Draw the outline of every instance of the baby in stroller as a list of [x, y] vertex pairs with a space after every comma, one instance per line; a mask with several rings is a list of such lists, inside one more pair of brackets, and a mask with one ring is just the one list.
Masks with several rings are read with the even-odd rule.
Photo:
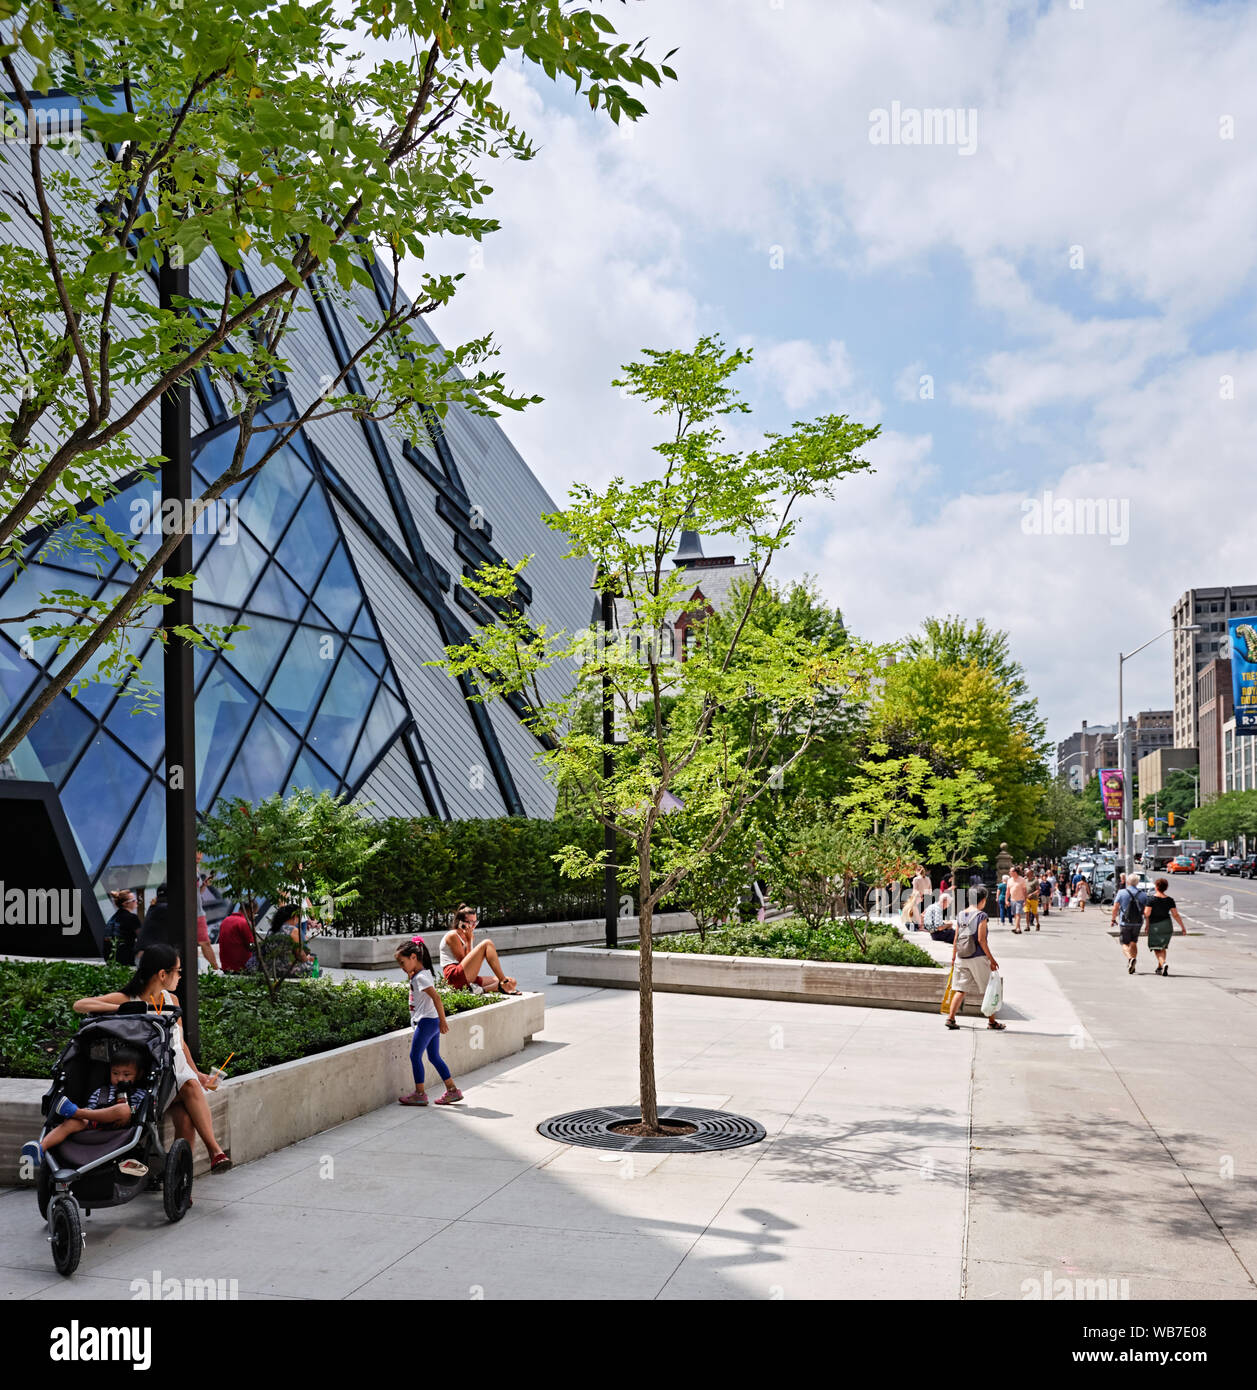
[[[96, 1089], [89, 1098], [86, 1106], [77, 1105], [67, 1097], [62, 1097], [55, 1106], [55, 1113], [63, 1117], [62, 1122], [51, 1129], [38, 1141], [32, 1141], [23, 1146], [22, 1153], [34, 1166], [42, 1163], [45, 1152], [86, 1129], [125, 1129], [137, 1123], [146, 1097], [146, 1091], [137, 1085], [143, 1056], [138, 1048], [124, 1044], [115, 1049], [111, 1055], [109, 1081]], [[143, 1172], [143, 1166], [131, 1160], [132, 1166]], [[121, 1171], [128, 1171], [125, 1162]]]

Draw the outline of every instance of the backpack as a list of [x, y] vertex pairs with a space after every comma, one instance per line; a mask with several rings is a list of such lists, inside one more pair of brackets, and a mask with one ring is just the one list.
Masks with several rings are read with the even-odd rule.
[[955, 941], [956, 955], [961, 958], [970, 958], [981, 953], [978, 942], [978, 930], [982, 922], [987, 920], [987, 914], [978, 908], [969, 908], [963, 913], [957, 924]]
[[1137, 925], [1142, 922], [1144, 909], [1146, 905], [1144, 896], [1138, 889], [1124, 888], [1120, 891], [1127, 896], [1122, 911], [1122, 920], [1124, 925], [1131, 926]]

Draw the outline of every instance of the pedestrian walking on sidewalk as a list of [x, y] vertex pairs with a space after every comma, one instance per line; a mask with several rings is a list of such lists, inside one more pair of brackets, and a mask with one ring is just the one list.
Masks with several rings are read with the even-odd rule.
[[1079, 911], [1084, 913], [1090, 894], [1090, 885], [1085, 877], [1078, 875], [1075, 881], [1075, 900]]
[[1021, 934], [1023, 921], [1025, 917], [1029, 886], [1019, 867], [1014, 867], [1010, 879], [1008, 893], [1010, 909], [1014, 923], [1013, 934]]
[[1135, 974], [1139, 938], [1144, 921], [1146, 903], [1145, 896], [1138, 889], [1139, 875], [1132, 873], [1123, 877], [1124, 886], [1116, 893], [1109, 926], [1119, 925], [1121, 945], [1128, 960], [1128, 974]]
[[1171, 919], [1178, 923], [1183, 935], [1187, 935], [1187, 929], [1176, 907], [1175, 900], [1168, 895], [1169, 881], [1165, 877], [1155, 880], [1155, 894], [1147, 899], [1144, 913], [1148, 943], [1159, 961], [1155, 974], [1168, 977], [1167, 951], [1173, 931]]
[[436, 987], [430, 953], [422, 939], [404, 943], [395, 953], [395, 958], [409, 980], [411, 1020], [414, 1030], [410, 1052], [414, 1090], [398, 1099], [403, 1106], [427, 1106], [423, 1060], [425, 1053], [444, 1082], [445, 1091], [433, 1104], [447, 1105], [464, 1099], [440, 1053], [439, 1037], [449, 1031], [444, 1006]]
[[1007, 920], [1011, 920], [1011, 912], [1009, 907], [1008, 896], [1009, 875], [1005, 874], [998, 885], [997, 892], [998, 918], [1001, 925]]
[[[974, 895], [976, 905], [965, 909], [957, 920], [951, 965], [953, 993], [945, 1026], [952, 1031], [958, 1029], [955, 1016], [963, 1005], [965, 994], [974, 991], [984, 996], [992, 972], [999, 969], [989, 945], [987, 930], [988, 918], [985, 908], [987, 889], [979, 886]], [[991, 1016], [987, 1025], [990, 1030], [1002, 1031], [1006, 1026]]]

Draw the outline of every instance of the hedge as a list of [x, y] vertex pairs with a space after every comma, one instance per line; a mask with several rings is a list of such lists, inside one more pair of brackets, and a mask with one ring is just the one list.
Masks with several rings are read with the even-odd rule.
[[331, 931], [338, 936], [363, 936], [416, 933], [444, 929], [453, 910], [463, 901], [479, 910], [481, 927], [599, 917], [603, 916], [602, 877], [578, 881], [562, 877], [552, 856], [571, 843], [594, 853], [603, 846], [603, 828], [591, 818], [548, 820], [510, 818], [446, 821], [430, 818], [390, 818], [377, 823], [384, 846], [368, 862], [353, 905], [338, 910]]
[[[792, 959], [863, 964], [941, 968], [934, 959], [914, 943], [903, 938], [893, 925], [874, 922], [861, 923], [868, 936], [868, 952], [862, 952], [853, 930], [841, 921], [830, 921], [813, 930], [794, 918], [778, 922], [727, 927], [708, 931], [705, 940], [696, 933], [676, 933], [656, 939], [653, 948], [656, 953], [679, 953]], [[630, 943], [626, 949], [637, 949], [636, 943]]]
[[[350, 980], [338, 984], [327, 978], [283, 982], [274, 1001], [268, 1001], [264, 982], [256, 976], [219, 976], [208, 974], [200, 976], [200, 1023], [202, 1071], [236, 1053], [227, 1070], [232, 1077], [382, 1035], [409, 1025], [408, 992], [403, 983]], [[121, 989], [133, 973], [124, 967], [80, 963], [0, 960], [0, 1077], [47, 1077], [65, 1043], [85, 1019], [71, 1010], [75, 999]], [[448, 1015], [494, 1002], [497, 995], [477, 996], [467, 991], [442, 990], [442, 1001]]]

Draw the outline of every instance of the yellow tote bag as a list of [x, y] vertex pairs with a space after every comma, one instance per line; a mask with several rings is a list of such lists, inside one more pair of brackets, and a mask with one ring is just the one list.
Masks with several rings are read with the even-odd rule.
[[953, 994], [952, 983], [954, 971], [954, 963], [949, 971], [947, 982], [940, 1007], [940, 1014], [948, 1014], [950, 1011], [950, 1006]]

